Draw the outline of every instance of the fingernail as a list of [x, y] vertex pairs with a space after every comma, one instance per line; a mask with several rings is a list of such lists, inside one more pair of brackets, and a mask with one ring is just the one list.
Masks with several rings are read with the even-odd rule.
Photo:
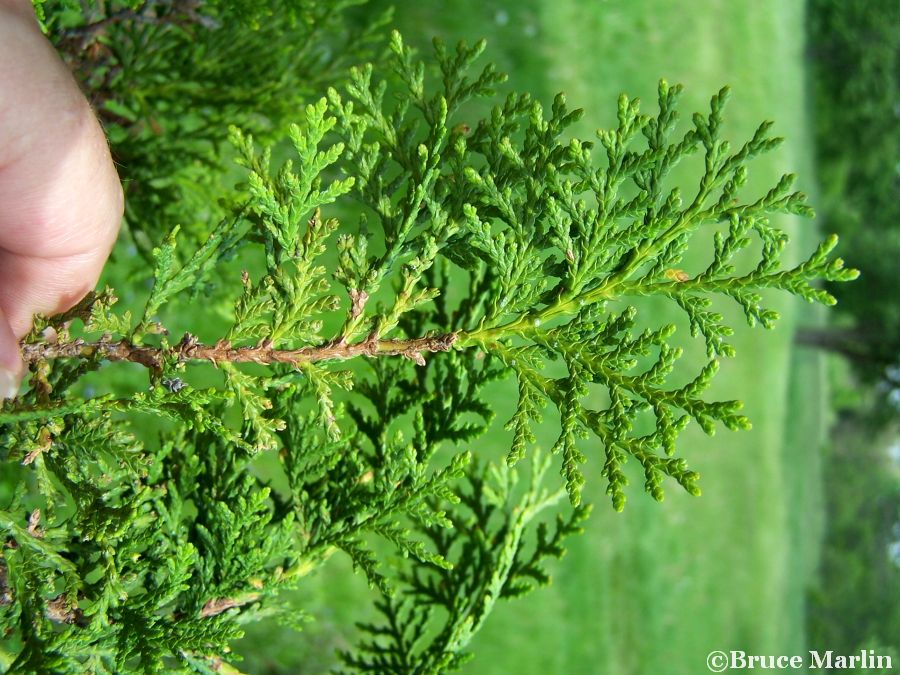
[[16, 374], [4, 369], [0, 369], [0, 400], [8, 399], [12, 399], [17, 396], [19, 388], [19, 378]]

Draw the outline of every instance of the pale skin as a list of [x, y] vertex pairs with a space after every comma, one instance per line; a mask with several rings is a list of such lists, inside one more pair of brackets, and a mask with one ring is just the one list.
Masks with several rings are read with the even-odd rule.
[[52, 315], [72, 307], [94, 287], [117, 236], [123, 212], [122, 188], [103, 131], [88, 103], [67, 68], [37, 26], [29, 0], [0, 0], [0, 398], [13, 398], [25, 369], [18, 342], [30, 330], [34, 314]]

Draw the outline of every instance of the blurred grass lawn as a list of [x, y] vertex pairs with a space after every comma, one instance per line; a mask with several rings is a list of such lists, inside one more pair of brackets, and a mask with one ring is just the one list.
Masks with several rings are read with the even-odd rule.
[[[799, 654], [804, 648], [804, 591], [814, 568], [821, 529], [819, 449], [823, 440], [825, 390], [820, 358], [792, 346], [793, 327], [817, 320], [816, 311], [781, 296], [773, 301], [783, 316], [776, 332], [742, 328], [733, 340], [739, 356], [723, 364], [711, 394], [718, 398], [741, 398], [754, 430], [705, 438], [694, 428], [682, 438], [681, 451], [702, 475], [703, 498], [690, 498], [670, 481], [664, 505], [641, 493], [641, 476], [634, 472], [625, 513], [614, 514], [603, 491], [597, 449], [585, 444], [589, 460], [585, 497], [596, 504], [588, 529], [556, 568], [553, 585], [521, 600], [501, 605], [472, 646], [476, 656], [465, 673], [706, 673], [705, 657], [712, 650], [739, 649], [758, 654]], [[613, 124], [616, 98], [621, 91], [642, 97], [647, 111], [654, 111], [657, 78], [684, 83], [683, 118], [707, 108], [709, 96], [726, 83], [734, 94], [726, 114], [726, 136], [735, 144], [747, 139], [762, 119], [775, 119], [777, 132], [788, 140], [776, 153], [752, 163], [747, 195], [767, 190], [783, 172], [799, 172], [801, 190], [812, 191], [812, 164], [805, 92], [803, 5], [802, 0], [638, 0], [578, 1], [433, 0], [399, 5], [395, 22], [408, 41], [426, 47], [433, 34], [448, 40], [488, 38], [487, 59], [511, 74], [509, 88], [529, 91], [547, 103], [557, 91], [566, 91], [571, 105], [587, 109], [577, 135], [588, 139], [596, 127]], [[348, 563], [337, 559], [296, 599], [318, 617], [300, 636], [268, 626], [252, 628], [238, 651], [250, 651], [241, 668], [250, 672], [323, 672], [333, 657], [331, 652], [354, 638], [337, 630], [365, 610], [365, 585], [359, 578], [347, 582]], [[688, 340], [686, 323], [676, 308], [644, 302], [638, 308], [656, 324], [675, 322], [694, 365], [704, 361], [703, 347]], [[813, 223], [784, 221], [794, 240], [788, 258], [809, 253], [818, 235]], [[498, 432], [478, 445], [502, 449], [508, 441], [500, 428], [512, 411], [513, 389], [497, 392]], [[695, 179], [697, 165], [686, 167], [675, 180]], [[709, 249], [701, 249], [694, 259], [699, 266], [709, 259]], [[539, 441], [549, 447], [553, 440], [550, 427]], [[730, 312], [734, 325], [742, 325], [738, 311]]]

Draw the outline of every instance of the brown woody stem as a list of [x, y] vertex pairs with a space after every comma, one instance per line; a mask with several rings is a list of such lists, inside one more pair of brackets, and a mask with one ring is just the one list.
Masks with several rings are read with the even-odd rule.
[[457, 332], [404, 340], [380, 340], [372, 336], [358, 343], [330, 342], [320, 346], [295, 349], [275, 349], [270, 342], [264, 341], [255, 346], [234, 347], [226, 341], [220, 341], [213, 345], [201, 344], [194, 335], [186, 333], [179, 343], [167, 348], [137, 345], [124, 340], [117, 341], [103, 340], [88, 342], [80, 339], [69, 342], [52, 343], [48, 342], [24, 344], [22, 350], [24, 360], [29, 365], [51, 359], [98, 359], [110, 361], [126, 361], [138, 363], [152, 369], [161, 369], [165, 362], [174, 357], [178, 362], [201, 361], [237, 363], [256, 363], [266, 365], [280, 363], [293, 365], [334, 360], [345, 360], [358, 357], [402, 356], [424, 365], [423, 353], [448, 352], [457, 340]]

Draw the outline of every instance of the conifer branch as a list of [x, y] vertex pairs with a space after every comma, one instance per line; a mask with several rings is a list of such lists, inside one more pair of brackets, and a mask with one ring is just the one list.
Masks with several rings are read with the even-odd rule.
[[[351, 69], [346, 81], [322, 81], [346, 49], [311, 38], [353, 0], [111, 0], [73, 22], [86, 37], [103, 35], [87, 59], [109, 60], [96, 79], [85, 79], [105, 111], [122, 119], [118, 146], [153, 160], [135, 182], [151, 192], [131, 192], [128, 222], [147, 240], [135, 245], [153, 265], [146, 295], [124, 288], [128, 311], [108, 288], [57, 317], [39, 318], [20, 346], [30, 367], [30, 386], [16, 400], [0, 402], [0, 462], [18, 469], [0, 515], [0, 632], [22, 647], [10, 657], [13, 672], [187, 672], [226, 670], [230, 647], [242, 625], [279, 611], [277, 592], [298, 584], [332, 554], [344, 554], [385, 598], [377, 604], [385, 621], [364, 626], [362, 644], [341, 656], [349, 672], [441, 672], [460, 667], [472, 639], [501, 600], [516, 597], [550, 581], [546, 562], [561, 557], [566, 538], [578, 533], [590, 507], [580, 500], [605, 489], [617, 511], [624, 507], [630, 460], [643, 472], [644, 491], [661, 501], [668, 481], [697, 496], [699, 475], [678, 455], [678, 437], [689, 423], [708, 434], [750, 427], [738, 400], [709, 400], [709, 389], [734, 328], [712, 302], [736, 302], [749, 324], [772, 328], [779, 315], [765, 304], [769, 289], [832, 305], [820, 281], [849, 281], [858, 274], [831, 255], [837, 239], [828, 237], [799, 265], [784, 266], [786, 236], [769, 218], [778, 214], [813, 215], [788, 174], [762, 195], [745, 195], [749, 160], [779, 145], [762, 123], [748, 142], [733, 148], [721, 137], [727, 87], [679, 132], [677, 104], [682, 89], [660, 81], [656, 113], [643, 114], [638, 101], [622, 95], [616, 125], [592, 140], [571, 139], [570, 126], [583, 116], [559, 94], [548, 111], [527, 95], [511, 94], [480, 121], [462, 106], [505, 80], [492, 66], [471, 71], [485, 44], [434, 47], [439, 75], [433, 88], [424, 62], [394, 33], [390, 41], [392, 69], [378, 63]], [[475, 441], [493, 425], [496, 395], [489, 384], [505, 377], [518, 391], [505, 464], [479, 463]], [[628, 301], [652, 295], [687, 314], [691, 336], [706, 343], [707, 360], [678, 361], [684, 352], [674, 324], [662, 325]], [[150, 388], [106, 380], [97, 394], [86, 376], [105, 362], [136, 362], [150, 370]], [[305, 107], [288, 134], [295, 158], [273, 168], [273, 137], [299, 101], [322, 97]], [[665, 188], [672, 167], [693, 153], [704, 155], [694, 189], [683, 200], [679, 188]], [[226, 189], [218, 129], [229, 128], [247, 182]], [[223, 339], [205, 344], [189, 332], [172, 345], [163, 324], [214, 320]], [[186, 8], [204, 6], [217, 29], [201, 23], [189, 31], [144, 25], [138, 13], [176, 24]], [[179, 379], [185, 365], [206, 362], [221, 366], [221, 377], [205, 388]], [[257, 126], [246, 102], [263, 100], [281, 112]], [[297, 21], [293, 39], [269, 22], [277, 9]], [[551, 448], [536, 447], [548, 423], [559, 433]], [[383, 566], [383, 545], [408, 561]], [[245, 270], [230, 288], [224, 281], [236, 261]], [[261, 373], [235, 366], [245, 362], [270, 366]], [[46, 0], [75, 12], [77, 0]], [[334, 364], [359, 357], [365, 369]], [[265, 473], [253, 458], [267, 452]]]

